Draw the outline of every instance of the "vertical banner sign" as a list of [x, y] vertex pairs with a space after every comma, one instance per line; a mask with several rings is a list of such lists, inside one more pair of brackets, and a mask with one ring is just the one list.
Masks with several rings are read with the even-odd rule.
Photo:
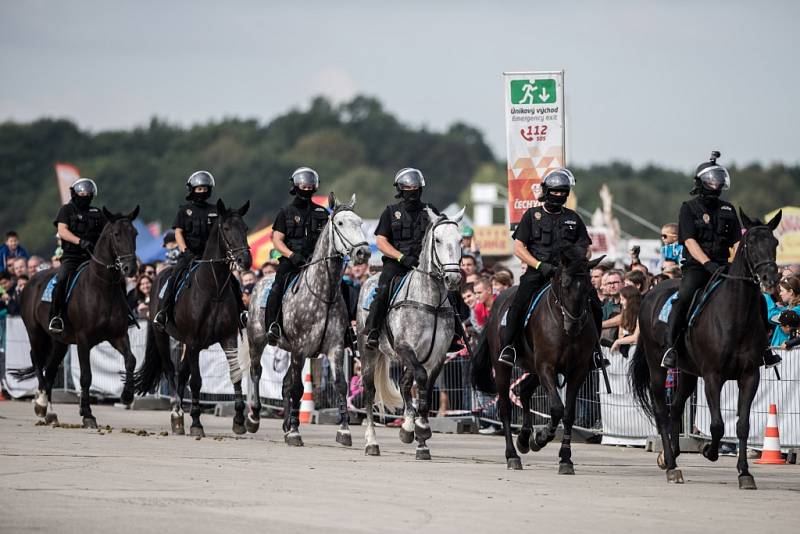
[[516, 227], [526, 210], [539, 204], [537, 200], [541, 192], [541, 180], [551, 170], [565, 166], [564, 89], [564, 71], [546, 72], [503, 73], [506, 121], [509, 218], [512, 230]]
[[80, 175], [78, 169], [73, 165], [65, 163], [56, 163], [55, 167], [59, 192], [62, 204], [65, 204], [70, 201], [70, 194], [69, 189], [75, 181], [79, 179]]

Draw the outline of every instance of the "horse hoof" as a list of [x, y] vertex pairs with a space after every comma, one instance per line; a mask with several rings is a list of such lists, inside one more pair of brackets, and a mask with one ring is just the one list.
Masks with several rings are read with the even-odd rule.
[[519, 457], [513, 457], [507, 459], [507, 469], [510, 470], [522, 470], [523, 468], [521, 460]]
[[431, 455], [429, 449], [425, 448], [426, 449], [417, 449], [416, 452], [416, 460], [431, 460]]
[[248, 416], [245, 421], [245, 427], [248, 433], [254, 433], [258, 432], [260, 425], [260, 420], [253, 420]]
[[120, 402], [125, 405], [128, 406], [133, 402], [134, 396], [133, 391], [131, 391], [123, 390], [123, 391], [120, 398]]
[[303, 441], [301, 436], [299, 432], [295, 431], [294, 432], [290, 432], [285, 435], [285, 443], [290, 446], [299, 447], [304, 446]]
[[660, 468], [661, 469], [666, 471], [667, 467], [663, 450], [658, 454], [657, 459], [657, 463]]
[[198, 437], [202, 438], [206, 436], [205, 435], [204, 430], [202, 426], [198, 426], [192, 425], [190, 428], [190, 436], [193, 437]]
[[45, 415], [44, 420], [47, 425], [51, 425], [58, 424], [58, 418], [56, 414], [51, 412]]
[[89, 429], [97, 429], [98, 427], [97, 423], [96, 418], [92, 416], [87, 416], [89, 417], [83, 417], [82, 424], [82, 428]]
[[529, 440], [520, 439], [520, 436], [517, 436], [516, 443], [517, 449], [519, 453], [526, 454], [530, 451]]
[[370, 444], [365, 447], [365, 455], [370, 456], [380, 456], [380, 452], [379, 445], [377, 444]]
[[702, 453], [705, 458], [712, 462], [716, 462], [719, 458], [718, 449], [712, 449], [711, 444], [706, 444], [703, 448]]
[[418, 441], [424, 441], [432, 437], [432, 432], [430, 427], [422, 427], [415, 424], [415, 435]]
[[45, 417], [47, 414], [47, 406], [42, 406], [35, 402], [34, 403], [34, 411], [36, 416], [41, 417]]
[[543, 445], [539, 445], [536, 440], [535, 437], [532, 437], [529, 442], [529, 446], [531, 451], [536, 452], [540, 451], [543, 447]]
[[683, 484], [684, 482], [682, 471], [678, 469], [672, 469], [666, 471], [667, 483]]
[[399, 431], [399, 436], [402, 443], [409, 444], [414, 441], [415, 433], [411, 431], [408, 431], [401, 427]]
[[348, 431], [344, 431], [338, 430], [336, 436], [336, 442], [344, 446], [348, 447], [352, 446], [352, 434]]
[[246, 433], [247, 431], [244, 425], [245, 424], [238, 423], [234, 421], [232, 426], [232, 430], [234, 434], [241, 435]]
[[756, 484], [752, 475], [739, 475], [739, 489], [746, 490], [756, 490], [757, 488]]
[[561, 462], [559, 465], [558, 475], [574, 475], [575, 473], [574, 467], [572, 463]]

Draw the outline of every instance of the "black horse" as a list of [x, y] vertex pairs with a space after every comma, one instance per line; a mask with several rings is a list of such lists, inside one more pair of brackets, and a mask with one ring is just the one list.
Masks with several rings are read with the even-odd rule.
[[[522, 402], [523, 424], [517, 440], [517, 446], [522, 453], [539, 450], [554, 439], [559, 422], [563, 420], [564, 430], [560, 453], [559, 474], [574, 474], [570, 448], [577, 392], [586, 379], [592, 365], [592, 354], [599, 335], [592, 315], [589, 300], [591, 290], [590, 272], [604, 257], [587, 262], [585, 249], [578, 247], [567, 247], [561, 253], [561, 262], [550, 287], [541, 298], [516, 345], [516, 364], [530, 374], [519, 383], [519, 398]], [[480, 390], [490, 394], [499, 393], [498, 406], [506, 440], [507, 469], [523, 469], [512, 439], [510, 389], [512, 368], [498, 362], [501, 324], [517, 290], [516, 286], [501, 294], [494, 304], [473, 361], [473, 383]], [[547, 391], [550, 407], [550, 420], [545, 428], [532, 435], [531, 396], [540, 383]], [[566, 403], [562, 403], [558, 393], [557, 374], [564, 375], [566, 382]]]
[[[245, 433], [244, 414], [245, 405], [241, 387], [242, 371], [238, 362], [239, 306], [236, 300], [241, 298], [234, 286], [232, 266], [243, 270], [251, 267], [252, 259], [247, 240], [247, 227], [243, 218], [249, 208], [249, 201], [239, 209], [228, 210], [221, 199], [217, 201], [217, 219], [212, 226], [202, 258], [192, 262], [186, 277], [179, 276], [174, 282], [180, 284], [174, 309], [174, 320], [167, 324], [166, 332], [159, 332], [149, 323], [148, 328], [144, 363], [136, 375], [136, 391], [142, 395], [157, 388], [162, 375], [168, 378], [173, 394], [171, 425], [173, 434], [185, 434], [182, 404], [187, 380], [191, 389], [192, 399], [190, 435], [205, 436], [200, 420], [201, 409], [199, 399], [202, 382], [199, 364], [199, 352], [219, 342], [226, 355], [235, 395], [235, 413], [232, 430], [238, 434]], [[161, 288], [171, 273], [171, 268], [161, 273], [153, 285], [150, 302], [151, 318], [156, 314]], [[175, 369], [170, 354], [170, 336], [185, 344], [180, 359], [176, 386]]]
[[137, 232], [132, 223], [139, 213], [139, 206], [128, 215], [114, 214], [103, 208], [103, 213], [107, 221], [98, 240], [88, 265], [74, 283], [69, 300], [65, 307], [65, 328], [62, 333], [53, 335], [48, 329], [49, 303], [42, 302], [42, 296], [56, 270], [52, 269], [37, 273], [31, 278], [21, 295], [21, 314], [30, 342], [32, 367], [14, 373], [21, 378], [37, 376], [39, 385], [34, 407], [37, 416], [46, 417], [47, 423], [57, 421], [56, 413], [48, 414], [54, 381], [69, 344], [77, 344], [80, 368], [80, 412], [83, 428], [98, 428], [90, 407], [89, 391], [92, 381], [90, 362], [90, 349], [105, 340], [124, 356], [125, 366], [124, 388], [121, 397], [121, 403], [130, 404], [133, 399], [133, 380], [136, 360], [131, 351], [128, 335], [130, 312], [126, 297], [125, 277], [134, 275], [137, 271], [135, 246]]
[[775, 261], [778, 242], [773, 233], [781, 219], [781, 211], [765, 225], [759, 220], [752, 221], [740, 210], [741, 219], [746, 230], [727, 274], [718, 273], [709, 284], [722, 280], [688, 330], [679, 352], [678, 364], [681, 371], [671, 406], [667, 407], [664, 386], [667, 371], [659, 365], [665, 349], [666, 324], [658, 320], [659, 313], [666, 300], [677, 290], [677, 282], [663, 282], [643, 298], [639, 316], [640, 336], [630, 369], [629, 376], [635, 396], [648, 415], [654, 418], [662, 439], [663, 451], [658, 458], [659, 467], [667, 470], [667, 482], [683, 483], [682, 472], [676, 468], [676, 457], [680, 454], [679, 443], [680, 422], [686, 401], [696, 387], [698, 375], [703, 377], [711, 417], [710, 432], [713, 440], [704, 447], [703, 455], [712, 462], [717, 460], [720, 441], [725, 430], [720, 408], [721, 389], [727, 380], [737, 380], [739, 389], [737, 433], [739, 448], [737, 467], [740, 489], [757, 489], [754, 480], [750, 474], [746, 455], [751, 404], [758, 388], [762, 361], [767, 342], [764, 301], [759, 285], [773, 286], [778, 280], [778, 269]]

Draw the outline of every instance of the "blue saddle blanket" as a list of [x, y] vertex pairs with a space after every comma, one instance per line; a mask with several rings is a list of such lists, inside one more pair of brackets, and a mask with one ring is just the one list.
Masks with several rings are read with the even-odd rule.
[[[185, 288], [192, 273], [199, 267], [200, 263], [194, 263], [190, 268], [185, 271], [178, 281], [177, 290], [175, 294], [175, 299], [176, 301], [181, 292]], [[171, 276], [161, 288], [159, 292], [159, 300], [163, 300], [166, 293], [168, 287], [170, 283], [173, 283], [173, 279]]]
[[[377, 284], [375, 284], [367, 295], [362, 306], [363, 309], [369, 311], [371, 305], [377, 293]], [[396, 284], [392, 293], [390, 300], [390, 303], [397, 296], [400, 290], [404, 285], [406, 281], [410, 274], [410, 272], [402, 277]]]
[[[544, 294], [551, 288], [551, 284], [548, 283], [536, 294], [532, 300], [530, 305], [526, 313], [524, 324], [527, 325], [531, 317], [533, 312], [537, 306]], [[501, 320], [501, 326], [506, 326], [507, 320], [508, 308], [504, 314]]]
[[[53, 300], [54, 292], [57, 284], [58, 278], [57, 274], [53, 274], [46, 286], [41, 298], [41, 302], [51, 303]], [[88, 266], [88, 261], [79, 266], [73, 276], [66, 295], [66, 302], [69, 302], [71, 296], [78, 279]]]
[[[267, 306], [268, 298], [271, 291], [272, 286], [274, 282], [274, 278], [266, 281], [264, 289], [261, 295], [259, 300], [259, 304], [260, 308], [266, 308]], [[300, 275], [296, 273], [291, 279], [287, 287], [287, 290], [292, 288], [296, 283]]]
[[[689, 317], [688, 326], [692, 326], [695, 320], [699, 315], [712, 294], [720, 284], [722, 280], [718, 280], [712, 284], [707, 291], [697, 298], [692, 309]], [[674, 303], [677, 299], [678, 292], [676, 291], [670, 295], [662, 306], [658, 316], [658, 320], [665, 323], [668, 323], [670, 314]]]

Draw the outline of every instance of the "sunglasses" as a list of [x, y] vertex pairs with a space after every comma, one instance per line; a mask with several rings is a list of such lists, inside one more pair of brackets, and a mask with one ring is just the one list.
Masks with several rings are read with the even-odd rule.
[[676, 237], [675, 234], [661, 234], [661, 239], [665, 239], [673, 237]]

